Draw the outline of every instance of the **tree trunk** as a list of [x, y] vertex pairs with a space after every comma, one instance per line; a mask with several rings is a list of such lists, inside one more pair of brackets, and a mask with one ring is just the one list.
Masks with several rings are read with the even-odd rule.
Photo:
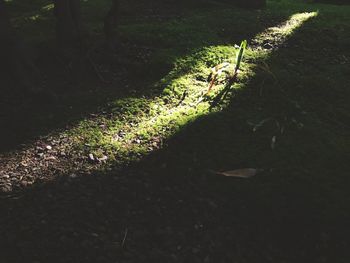
[[80, 4], [80, 0], [54, 0], [54, 13], [56, 17], [56, 31], [58, 43], [60, 47], [65, 48], [75, 48], [81, 46], [81, 19]]
[[81, 79], [85, 76], [86, 60], [86, 52], [87, 52], [82, 33], [81, 10], [80, 0], [54, 0], [54, 14], [56, 18], [56, 31], [57, 41], [59, 49], [59, 54], [63, 60], [67, 62], [69, 65], [72, 81], [79, 83]]
[[112, 5], [104, 20], [104, 31], [106, 44], [109, 49], [113, 49], [115, 46], [116, 42], [116, 38], [115, 27], [117, 26], [119, 19], [119, 0], [112, 0]]
[[12, 89], [14, 84], [19, 84], [20, 88], [32, 92], [41, 90], [40, 83], [40, 73], [29, 57], [27, 47], [17, 35], [10, 22], [9, 16], [6, 9], [6, 6], [3, 0], [0, 0], [0, 35], [1, 39], [0, 44], [0, 62], [1, 80], [7, 82], [6, 85]]

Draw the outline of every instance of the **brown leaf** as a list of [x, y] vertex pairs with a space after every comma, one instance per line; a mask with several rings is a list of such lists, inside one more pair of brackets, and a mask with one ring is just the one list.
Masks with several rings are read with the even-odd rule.
[[243, 169], [241, 169], [233, 170], [229, 171], [219, 172], [217, 174], [229, 177], [245, 178], [249, 178], [254, 176], [261, 171], [261, 169], [247, 168]]

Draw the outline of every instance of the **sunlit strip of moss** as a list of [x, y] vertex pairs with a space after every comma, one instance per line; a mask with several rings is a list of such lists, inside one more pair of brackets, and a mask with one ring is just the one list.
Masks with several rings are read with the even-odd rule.
[[[268, 42], [274, 44], [275, 46], [279, 46], [285, 42], [287, 38], [293, 35], [293, 33], [307, 21], [312, 18], [316, 17], [318, 14], [318, 12], [305, 12], [303, 13], [298, 13], [293, 15], [286, 21], [277, 26], [271, 27], [267, 29], [261, 33], [255, 36], [252, 42], [262, 46], [264, 43]], [[271, 53], [271, 50], [267, 50], [264, 52]]]
[[[206, 78], [211, 67], [224, 61], [234, 64], [235, 47], [231, 46], [210, 46], [202, 49], [189, 56], [176, 61], [174, 68], [168, 75], [157, 84], [165, 88], [161, 96], [154, 98], [129, 98], [115, 101], [109, 110], [116, 113], [108, 118], [102, 116], [96, 119], [84, 121], [69, 133], [75, 140], [75, 146], [84, 146], [87, 152], [91, 152], [96, 155], [108, 155], [110, 160], [125, 161], [139, 157], [159, 146], [161, 140], [172, 135], [187, 123], [209, 113], [209, 102], [204, 102], [197, 104], [199, 98], [203, 95], [207, 88]], [[316, 16], [317, 12], [295, 14], [283, 24], [269, 28], [255, 37], [252, 41], [260, 45], [266, 41], [273, 40], [274, 45], [281, 45], [299, 27], [309, 19]], [[234, 88], [244, 87], [246, 81], [254, 75], [253, 69], [255, 62], [265, 59], [273, 51], [265, 49], [255, 48], [247, 50], [246, 58], [252, 63], [243, 63], [240, 75], [241, 82]], [[223, 87], [218, 85], [217, 90]]]

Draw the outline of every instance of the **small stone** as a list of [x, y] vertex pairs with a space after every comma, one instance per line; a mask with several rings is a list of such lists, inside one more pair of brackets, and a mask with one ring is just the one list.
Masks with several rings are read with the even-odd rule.
[[44, 154], [41, 152], [39, 154], [38, 152], [36, 156], [40, 158], [43, 157]]
[[52, 150], [52, 146], [48, 145], [46, 147], [47, 150]]
[[8, 184], [6, 185], [0, 186], [1, 187], [0, 190], [1, 191], [5, 193], [8, 193], [12, 191], [12, 186]]
[[41, 147], [39, 146], [36, 147], [37, 152], [41, 153], [42, 152], [45, 150]]
[[262, 46], [266, 49], [272, 49], [273, 47], [274, 46], [269, 43], [266, 43]]
[[90, 161], [95, 161], [94, 155], [91, 153], [88, 155]]

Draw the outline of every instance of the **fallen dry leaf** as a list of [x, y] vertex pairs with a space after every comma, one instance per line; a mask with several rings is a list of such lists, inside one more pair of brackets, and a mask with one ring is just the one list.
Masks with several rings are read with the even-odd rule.
[[262, 171], [261, 169], [250, 168], [246, 168], [244, 169], [239, 169], [228, 171], [221, 172], [217, 172], [217, 174], [229, 177], [245, 178], [249, 178], [254, 176], [258, 174], [258, 173]]
[[273, 136], [271, 140], [271, 149], [274, 150], [275, 149], [276, 141], [277, 140], [276, 136]]

